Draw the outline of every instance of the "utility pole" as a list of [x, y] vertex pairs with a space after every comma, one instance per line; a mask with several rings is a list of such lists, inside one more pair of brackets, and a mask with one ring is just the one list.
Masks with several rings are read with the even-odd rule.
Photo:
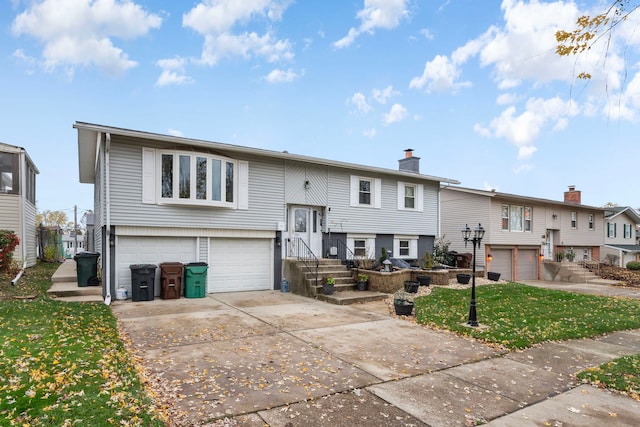
[[78, 246], [78, 236], [77, 213], [77, 205], [74, 205], [74, 254], [75, 256], [78, 252], [77, 250]]

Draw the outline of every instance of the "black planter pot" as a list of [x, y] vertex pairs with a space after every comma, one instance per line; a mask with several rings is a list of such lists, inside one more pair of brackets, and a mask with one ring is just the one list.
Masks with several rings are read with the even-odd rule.
[[471, 278], [471, 275], [467, 274], [457, 274], [457, 279], [458, 283], [463, 284], [468, 284]]
[[403, 304], [394, 303], [394, 306], [396, 315], [409, 316], [412, 314], [413, 309], [414, 305], [413, 303], [409, 303]]
[[409, 281], [405, 281], [404, 284], [404, 288], [406, 292], [411, 293], [417, 293], [420, 284], [419, 282]]
[[487, 275], [489, 280], [496, 281], [498, 281], [500, 278], [501, 273], [493, 272], [488, 272]]
[[366, 291], [368, 288], [368, 281], [358, 281], [357, 284], [357, 290], [360, 291]]
[[334, 284], [323, 283], [323, 294], [326, 295], [330, 295], [334, 293]]
[[421, 286], [429, 286], [431, 282], [431, 276], [417, 276], [416, 278], [420, 285]]

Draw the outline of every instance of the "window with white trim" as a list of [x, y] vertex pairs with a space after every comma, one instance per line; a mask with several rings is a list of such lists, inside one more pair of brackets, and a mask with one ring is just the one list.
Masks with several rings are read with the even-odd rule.
[[157, 150], [143, 147], [142, 151], [143, 181], [143, 203], [156, 204], [181, 204], [225, 207], [239, 209], [248, 209], [248, 162], [211, 154], [188, 152], [173, 150]]
[[424, 210], [424, 185], [422, 184], [407, 183], [403, 182], [398, 182], [397, 189], [397, 206], [398, 210], [405, 210], [423, 212]]
[[394, 241], [394, 249], [393, 251], [394, 257], [404, 259], [417, 259], [418, 237], [416, 236], [395, 236]]
[[608, 222], [607, 225], [607, 237], [610, 238], [615, 238], [616, 236], [616, 223], [614, 222]]
[[0, 193], [16, 194], [20, 194], [19, 183], [19, 155], [15, 153], [10, 153], [0, 152]]
[[577, 227], [577, 212], [573, 211], [575, 212], [571, 212], [571, 216], [570, 225], [572, 229], [576, 229]]
[[501, 209], [501, 226], [503, 231], [520, 232], [532, 232], [532, 219], [533, 211], [532, 207], [502, 204]]
[[352, 175], [350, 178], [350, 206], [355, 207], [360, 207], [381, 208], [381, 180], [376, 178], [363, 177]]
[[588, 229], [590, 230], [594, 230], [594, 215], [592, 214], [588, 214]]
[[631, 225], [629, 224], [623, 224], [623, 228], [624, 238], [626, 239], [630, 239], [631, 237]]
[[357, 234], [353, 235], [347, 235], [347, 247], [353, 252], [353, 257], [361, 259], [371, 259], [375, 258], [375, 235], [362, 235]]

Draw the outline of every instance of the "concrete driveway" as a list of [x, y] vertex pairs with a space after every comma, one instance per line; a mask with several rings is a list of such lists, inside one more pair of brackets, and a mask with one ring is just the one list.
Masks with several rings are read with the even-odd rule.
[[204, 298], [138, 302], [114, 301], [112, 308], [146, 371], [152, 385], [173, 409], [175, 425], [310, 426], [462, 426], [492, 421], [491, 425], [509, 426], [538, 425], [639, 425], [640, 421], [640, 403], [627, 397], [575, 383], [573, 375], [576, 371], [623, 355], [640, 352], [640, 331], [622, 332], [598, 339], [546, 344], [523, 352], [508, 354], [477, 342], [443, 331], [436, 331], [390, 316], [385, 302], [370, 303], [354, 306], [336, 306], [288, 293], [263, 291], [209, 295]]

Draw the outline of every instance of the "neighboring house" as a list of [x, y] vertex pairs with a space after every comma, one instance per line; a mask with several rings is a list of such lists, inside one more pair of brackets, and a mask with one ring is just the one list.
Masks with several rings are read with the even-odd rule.
[[[73, 231], [62, 233], [62, 242], [64, 250], [64, 254], [65, 258], [73, 258], [75, 254], [85, 251], [85, 236], [82, 235], [82, 232], [79, 232], [76, 240], [75, 231]], [[77, 250], [76, 247], [76, 242], [77, 244]]]
[[640, 214], [634, 209], [630, 207], [609, 207], [605, 209], [604, 245], [602, 253], [602, 260], [610, 263], [614, 262], [623, 268], [629, 261], [640, 261], [640, 246], [637, 239], [637, 228], [640, 223]]
[[20, 245], [15, 249], [14, 258], [20, 265], [31, 266], [35, 264], [37, 260], [36, 220], [36, 176], [39, 172], [24, 148], [0, 143], [0, 229], [12, 230], [20, 238]]
[[451, 242], [450, 249], [460, 252], [472, 252], [472, 246], [465, 248], [460, 230], [467, 224], [473, 230], [480, 222], [486, 231], [477, 255], [477, 264], [486, 266], [487, 271], [501, 272], [501, 278], [511, 280], [546, 279], [542, 266], [543, 260], [553, 260], [557, 252], [573, 248], [577, 260], [599, 260], [602, 243], [604, 209], [580, 204], [580, 193], [572, 185], [565, 194], [564, 201], [557, 201], [496, 192], [448, 186], [441, 190], [442, 232], [445, 239]]
[[373, 257], [379, 256], [383, 247], [399, 258], [418, 259], [431, 250], [439, 228], [439, 192], [441, 183], [458, 184], [453, 180], [419, 174], [419, 159], [407, 149], [398, 171], [260, 149], [78, 122], [74, 126], [78, 131], [80, 182], [94, 184], [95, 251], [102, 254], [103, 277], [112, 293], [116, 286], [131, 287], [130, 265], [148, 263], [157, 265], [163, 262], [208, 262], [208, 292], [279, 289], [283, 262], [310, 251], [316, 256]]

